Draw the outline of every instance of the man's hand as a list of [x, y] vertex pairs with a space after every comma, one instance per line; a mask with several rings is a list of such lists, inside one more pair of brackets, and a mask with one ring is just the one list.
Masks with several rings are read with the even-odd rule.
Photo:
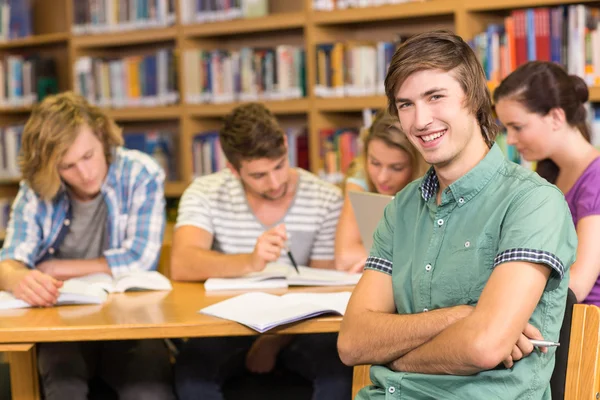
[[255, 373], [262, 374], [271, 372], [275, 366], [277, 358], [277, 356], [282, 348], [291, 340], [291, 337], [267, 336], [260, 336], [253, 344], [246, 356], [246, 367], [250, 372]]
[[[529, 340], [532, 339], [545, 340], [539, 330], [531, 324], [527, 324], [524, 330], [520, 336], [511, 353], [503, 362], [504, 366], [507, 368], [512, 368], [515, 362], [520, 360], [525, 357], [529, 356], [533, 351], [534, 347]], [[544, 354], [548, 351], [546, 347], [541, 347], [540, 349]]]
[[16, 284], [10, 289], [15, 297], [24, 301], [33, 306], [42, 306], [46, 307], [53, 306], [56, 302], [59, 295], [59, 289], [64, 284], [49, 275], [34, 269], [35, 270], [24, 271], [21, 277], [16, 280]]
[[260, 271], [264, 269], [267, 263], [276, 261], [280, 258], [281, 252], [286, 247], [287, 235], [285, 225], [281, 224], [263, 233], [258, 239], [254, 249], [251, 255], [251, 265], [252, 271]]
[[45, 274], [50, 276], [56, 279], [60, 279], [57, 275], [57, 270], [55, 267], [56, 263], [52, 260], [49, 260], [37, 265], [36, 268], [38, 270]]

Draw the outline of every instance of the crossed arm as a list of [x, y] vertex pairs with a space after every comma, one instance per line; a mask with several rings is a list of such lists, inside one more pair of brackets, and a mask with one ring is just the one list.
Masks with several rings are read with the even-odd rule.
[[402, 315], [396, 314], [390, 276], [376, 271], [367, 270], [353, 294], [341, 328], [338, 344], [341, 360], [348, 365], [367, 364], [387, 364], [394, 370], [417, 373], [467, 375], [494, 368], [501, 363], [520, 358], [516, 346], [528, 354], [533, 348], [523, 333], [527, 333], [530, 338], [541, 338], [540, 332], [527, 324], [543, 292], [550, 270], [547, 266], [524, 262], [507, 262], [496, 267], [484, 289], [476, 307], [458, 306], [418, 314]]

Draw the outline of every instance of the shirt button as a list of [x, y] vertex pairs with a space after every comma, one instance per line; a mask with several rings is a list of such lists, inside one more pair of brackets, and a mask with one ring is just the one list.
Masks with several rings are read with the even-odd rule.
[[437, 224], [439, 225], [437, 226], [442, 226], [444, 223], [443, 219], [438, 219]]
[[460, 197], [462, 198], [459, 198], [458, 202], [461, 204], [464, 204], [465, 201], [464, 198]]
[[429, 264], [428, 263], [425, 267], [426, 271], [427, 271], [429, 272], [432, 268], [433, 267]]
[[466, 241], [464, 245], [466, 248], [470, 247], [470, 241], [467, 241], [467, 243]]
[[64, 224], [65, 226], [69, 226], [70, 225], [70, 221], [69, 219], [65, 219]]
[[389, 393], [391, 394], [395, 393], [395, 387], [389, 387], [388, 390]]
[[424, 308], [423, 311], [424, 312], [428, 312], [429, 311], [428, 308]]
[[49, 254], [53, 255], [55, 253], [55, 249], [51, 247], [51, 249], [50, 247], [48, 251], [49, 253]]

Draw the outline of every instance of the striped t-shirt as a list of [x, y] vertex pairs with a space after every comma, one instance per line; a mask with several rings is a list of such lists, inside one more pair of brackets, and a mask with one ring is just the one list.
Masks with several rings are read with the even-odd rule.
[[[267, 230], [281, 223], [285, 224], [291, 250], [297, 263], [301, 265], [309, 265], [311, 260], [332, 260], [334, 256], [334, 244], [336, 227], [339, 217], [343, 200], [340, 189], [301, 169], [295, 169], [298, 173], [298, 184], [294, 199], [283, 219], [271, 226], [264, 226], [252, 212], [248, 204], [242, 184], [228, 168], [220, 172], [197, 178], [185, 191], [180, 202], [176, 227], [191, 225], [205, 230], [213, 235], [212, 250], [227, 254], [251, 253], [259, 236]], [[279, 262], [289, 263], [286, 253], [282, 252]]]

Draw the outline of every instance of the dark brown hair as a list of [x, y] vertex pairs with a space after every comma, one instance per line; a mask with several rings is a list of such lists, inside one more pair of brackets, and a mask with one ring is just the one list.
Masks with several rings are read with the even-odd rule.
[[498, 129], [493, 116], [490, 96], [482, 66], [470, 46], [460, 37], [446, 30], [438, 30], [416, 35], [410, 38], [399, 47], [392, 58], [385, 81], [385, 89], [390, 114], [397, 115], [395, 99], [398, 90], [407, 78], [414, 73], [425, 70], [440, 70], [452, 73], [461, 86], [466, 96], [466, 105], [476, 117], [481, 129], [486, 144], [491, 147], [495, 139]]
[[[586, 122], [586, 114], [585, 104], [590, 96], [587, 85], [582, 78], [574, 75], [569, 75], [562, 67], [555, 63], [540, 61], [533, 61], [522, 65], [503, 80], [494, 93], [494, 103], [506, 98], [516, 101], [525, 107], [529, 112], [544, 116], [548, 114], [553, 108], [559, 108], [564, 111], [567, 123], [571, 126], [577, 128], [588, 142], [590, 141], [590, 132]], [[559, 170], [558, 166], [549, 158], [538, 162], [536, 170], [540, 176], [552, 183], [556, 181]]]
[[278, 123], [273, 113], [260, 103], [247, 103], [233, 109], [231, 113], [224, 118], [224, 123], [219, 133], [220, 143], [227, 159], [238, 171], [242, 160], [250, 160], [263, 158], [274, 159], [281, 157], [287, 152], [284, 143], [285, 134]]
[[88, 126], [102, 143], [106, 160], [109, 165], [112, 161], [112, 153], [114, 148], [123, 144], [122, 131], [102, 110], [88, 103], [85, 98], [72, 92], [63, 93], [47, 97], [38, 105], [34, 107], [31, 115], [24, 127], [21, 150], [19, 157], [19, 164], [23, 177], [34, 191], [42, 198], [46, 200], [52, 199], [59, 191], [61, 184], [61, 179], [58, 170], [58, 165], [64, 155], [77, 137], [82, 126]]

